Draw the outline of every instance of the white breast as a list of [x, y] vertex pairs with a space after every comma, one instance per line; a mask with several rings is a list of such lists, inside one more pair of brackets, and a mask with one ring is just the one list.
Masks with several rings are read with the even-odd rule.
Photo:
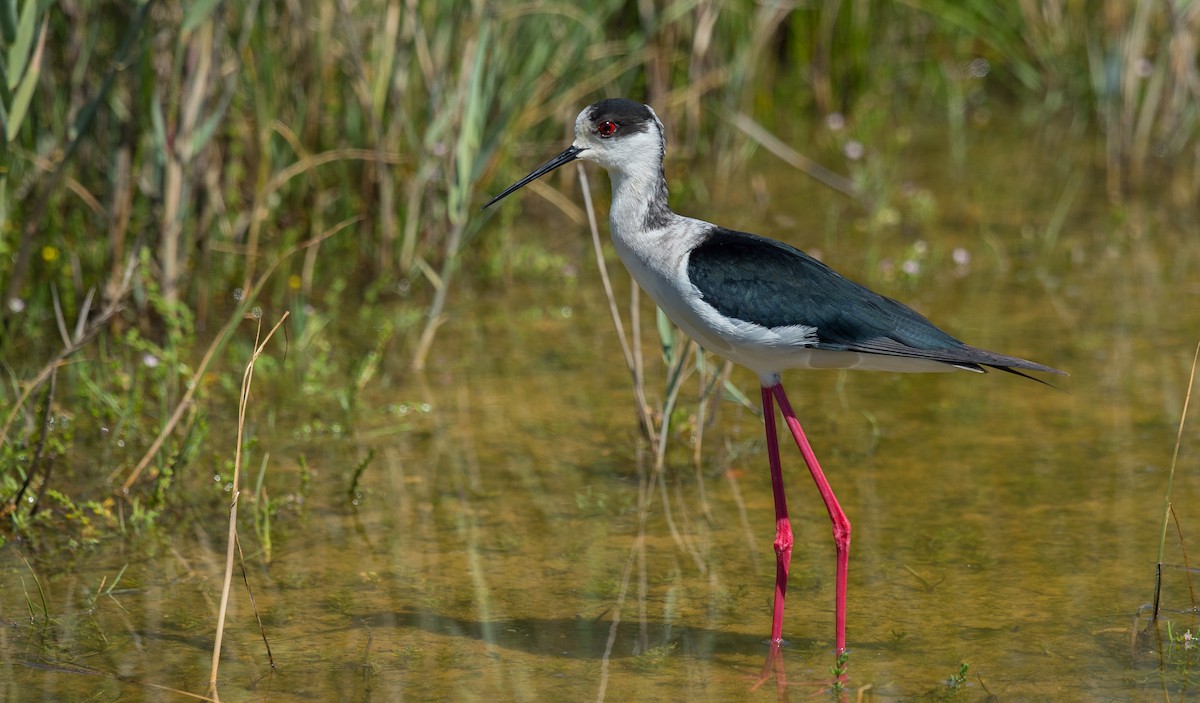
[[687, 281], [687, 255], [706, 235], [712, 226], [702, 221], [676, 216], [665, 228], [628, 235], [631, 228], [613, 218], [610, 222], [616, 251], [634, 279], [676, 326], [707, 350], [750, 369], [765, 383], [774, 383], [781, 371], [791, 368], [853, 369], [902, 372], [929, 372], [952, 371], [954, 367], [940, 362], [902, 357], [816, 349], [811, 348], [818, 343], [817, 329], [802, 325], [771, 328], [726, 317], [702, 299], [699, 290]]

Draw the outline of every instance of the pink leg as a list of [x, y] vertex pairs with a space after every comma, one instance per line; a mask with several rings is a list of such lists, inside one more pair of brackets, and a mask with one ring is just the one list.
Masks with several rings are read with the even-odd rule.
[[[768, 450], [771, 456], [773, 489], [776, 497], [777, 525], [780, 507], [783, 503], [782, 492], [782, 480], [775, 437], [773, 409], [768, 410], [769, 396], [773, 396], [779, 407], [815, 482], [831, 518], [837, 558], [835, 589], [835, 652], [840, 656], [845, 650], [846, 597], [849, 547], [851, 534], [851, 525], [823, 473], [811, 447], [781, 385], [777, 384], [762, 389], [764, 410], [770, 416], [767, 422]], [[781, 627], [782, 604], [777, 575], [777, 599], [773, 627]], [[788, 554], [790, 557], [791, 535], [790, 526], [787, 531]], [[784, 506], [782, 523], [787, 524], [786, 506]], [[780, 634], [773, 629], [773, 640]], [[786, 565], [782, 570], [786, 584]], [[778, 553], [779, 540], [777, 536], [776, 547]]]
[[782, 633], [784, 606], [793, 541], [793, 537], [788, 516], [775, 422], [775, 411], [771, 389], [765, 386], [761, 390], [765, 429], [776, 515], [776, 535], [774, 546], [777, 557], [777, 568], [771, 634], [771, 643], [774, 648], [782, 641]]

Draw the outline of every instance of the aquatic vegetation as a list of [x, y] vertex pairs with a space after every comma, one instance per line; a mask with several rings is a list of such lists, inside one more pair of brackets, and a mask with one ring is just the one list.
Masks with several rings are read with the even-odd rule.
[[672, 641], [646, 650], [635, 655], [633, 659], [633, 668], [643, 672], [653, 672], [663, 668], [668, 664], [672, 654], [677, 648], [678, 644]]
[[830, 666], [829, 671], [833, 679], [831, 686], [831, 691], [836, 698], [841, 695], [845, 690], [845, 681], [847, 676], [850, 653], [843, 650], [837, 654], [834, 665]]
[[960, 663], [958, 670], [947, 679], [946, 686], [952, 690], [957, 690], [961, 688], [965, 685], [969, 666], [966, 661]]

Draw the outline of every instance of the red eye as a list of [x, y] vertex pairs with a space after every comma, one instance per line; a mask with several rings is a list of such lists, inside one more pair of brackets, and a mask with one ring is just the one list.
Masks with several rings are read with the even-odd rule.
[[614, 123], [610, 121], [605, 121], [598, 126], [597, 132], [601, 137], [606, 138], [610, 137], [616, 133], [619, 127]]

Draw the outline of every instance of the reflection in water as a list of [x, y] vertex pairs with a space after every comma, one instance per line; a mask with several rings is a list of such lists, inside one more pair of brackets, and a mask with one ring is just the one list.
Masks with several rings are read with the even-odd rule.
[[788, 701], [786, 672], [781, 644], [777, 642], [771, 642], [768, 651], [758, 682], [750, 690], [756, 690], [765, 683], [773, 682], [776, 690], [777, 700], [782, 701]]

